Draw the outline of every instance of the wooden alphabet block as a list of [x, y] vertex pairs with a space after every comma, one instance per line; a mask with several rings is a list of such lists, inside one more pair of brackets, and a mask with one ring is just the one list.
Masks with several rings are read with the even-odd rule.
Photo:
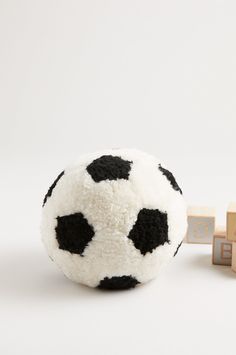
[[220, 230], [218, 229], [214, 234], [213, 240], [213, 244], [212, 249], [213, 247], [212, 254], [212, 263], [216, 265], [224, 265], [229, 266], [231, 265], [232, 257], [232, 242], [228, 241], [226, 237], [226, 231], [221, 229]]
[[232, 242], [232, 269], [235, 273], [236, 271], [236, 242]]
[[188, 216], [188, 227], [187, 234], [186, 238], [188, 243], [210, 244], [213, 242], [213, 238], [215, 227], [215, 212], [213, 208], [201, 207], [189, 207], [187, 212]]
[[236, 243], [236, 203], [230, 203], [230, 204], [227, 211], [227, 239], [230, 241], [235, 241]]

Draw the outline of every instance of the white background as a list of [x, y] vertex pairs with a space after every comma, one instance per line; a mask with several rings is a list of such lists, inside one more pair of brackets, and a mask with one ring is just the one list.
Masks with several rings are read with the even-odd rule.
[[152, 0], [130, 0], [22, 1], [0, 0], [0, 152], [1, 172], [0, 197], [1, 229], [0, 236], [0, 353], [4, 355], [12, 354], [97, 354], [101, 355], [132, 354], [234, 354], [236, 277], [230, 268], [211, 266], [211, 249], [207, 246], [184, 245], [179, 255], [159, 279], [134, 291], [107, 294], [76, 285], [65, 279], [47, 257], [40, 242], [39, 227], [42, 199], [48, 187], [63, 167], [85, 152], [112, 147], [134, 147], [155, 154], [171, 166], [189, 204], [215, 206], [217, 210], [217, 223], [224, 224], [226, 207], [230, 200], [236, 200], [235, 178], [236, 134], [236, 6], [235, 0]]

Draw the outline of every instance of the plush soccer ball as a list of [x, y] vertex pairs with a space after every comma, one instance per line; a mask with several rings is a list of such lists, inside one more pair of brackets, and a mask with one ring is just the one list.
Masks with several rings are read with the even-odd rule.
[[108, 289], [122, 289], [131, 288], [155, 278], [160, 269], [164, 265], [176, 254], [185, 234], [187, 226], [186, 209], [181, 190], [171, 172], [154, 157], [139, 151], [130, 149], [114, 149], [91, 154], [81, 157], [76, 164], [70, 166], [61, 173], [49, 189], [44, 199], [42, 223], [41, 228], [43, 240], [49, 255], [69, 279], [93, 287]]

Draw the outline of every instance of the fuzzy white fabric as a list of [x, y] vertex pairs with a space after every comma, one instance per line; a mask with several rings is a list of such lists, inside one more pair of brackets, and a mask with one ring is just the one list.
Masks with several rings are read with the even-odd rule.
[[[131, 149], [114, 149], [98, 152], [81, 157], [77, 163], [66, 168], [65, 173], [56, 185], [50, 197], [43, 208], [41, 228], [43, 241], [49, 255], [61, 269], [66, 276], [72, 280], [95, 288], [103, 278], [116, 276], [131, 275], [137, 279], [140, 283], [144, 283], [156, 277], [161, 267], [169, 261], [185, 236], [187, 226], [186, 207], [183, 197], [179, 192], [174, 190], [167, 178], [159, 171], [158, 166], [161, 162], [154, 157], [142, 152]], [[141, 253], [127, 236], [135, 223], [139, 212], [142, 208], [157, 209], [168, 214], [168, 237], [171, 242], [158, 247], [154, 250], [143, 255]], [[69, 215], [80, 211], [86, 218], [89, 224], [93, 226], [95, 234], [92, 240], [85, 249], [83, 256], [59, 249], [55, 231], [58, 216]], [[126, 160], [132, 161], [129, 179], [107, 180], [96, 183], [85, 169], [93, 160], [104, 155], [109, 155], [118, 156]]]

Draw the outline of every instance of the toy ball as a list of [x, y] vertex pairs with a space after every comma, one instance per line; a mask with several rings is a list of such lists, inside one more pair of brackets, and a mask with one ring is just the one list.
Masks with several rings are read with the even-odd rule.
[[186, 232], [187, 225], [186, 208], [181, 190], [171, 172], [153, 156], [133, 149], [113, 149], [83, 156], [74, 164], [66, 168], [56, 179], [49, 189], [44, 199], [41, 229], [43, 241], [50, 257], [68, 278], [76, 282], [92, 287], [98, 287], [104, 289], [127, 289], [146, 282], [156, 277], [163, 266], [175, 256]]

